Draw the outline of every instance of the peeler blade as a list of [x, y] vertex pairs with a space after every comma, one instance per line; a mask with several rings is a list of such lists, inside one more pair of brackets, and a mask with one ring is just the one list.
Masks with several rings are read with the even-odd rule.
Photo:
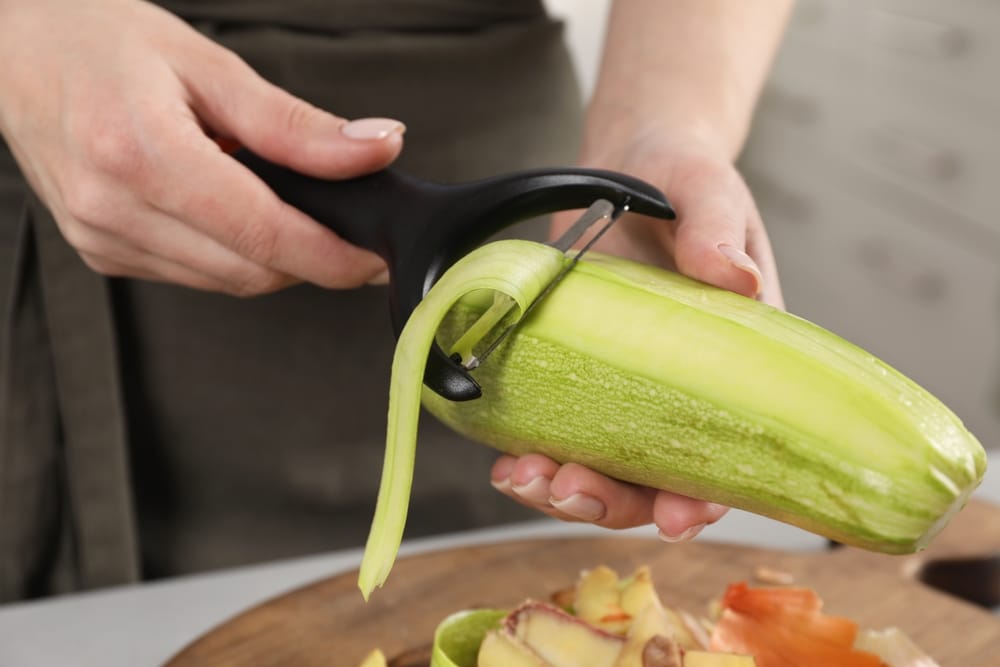
[[[617, 219], [615, 206], [609, 201], [605, 199], [598, 199], [557, 239], [549, 244], [565, 254], [592, 227], [602, 221], [610, 223]], [[608, 225], [606, 224], [604, 228], [600, 229], [594, 240], [604, 233]]]
[[[469, 354], [462, 358], [461, 364], [468, 370], [476, 369], [516, 328], [518, 323], [524, 321], [535, 307], [547, 297], [564, 277], [571, 271], [579, 260], [608, 230], [628, 209], [628, 200], [620, 207], [605, 199], [598, 199], [557, 239], [548, 244], [568, 256], [571, 249], [590, 229], [600, 225], [595, 233], [580, 250], [575, 253], [566, 264], [546, 286], [535, 300], [530, 303], [521, 317], [516, 322], [502, 326], [506, 317], [516, 306], [512, 300], [505, 304], [496, 304], [479, 318], [467, 331], [481, 330], [485, 326], [491, 330], [499, 328], [499, 332], [480, 354]], [[453, 349], [461, 349], [464, 345], [464, 334], [456, 343]]]

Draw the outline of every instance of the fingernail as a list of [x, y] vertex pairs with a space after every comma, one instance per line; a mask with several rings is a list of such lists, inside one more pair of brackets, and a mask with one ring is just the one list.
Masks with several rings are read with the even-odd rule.
[[565, 513], [576, 518], [586, 521], [595, 521], [604, 517], [606, 513], [606, 508], [603, 502], [591, 496], [585, 494], [577, 493], [570, 496], [564, 499], [558, 500], [551, 498], [549, 501], [552, 506]]
[[702, 523], [688, 528], [681, 533], [675, 536], [672, 536], [667, 534], [661, 530], [659, 532], [659, 538], [664, 541], [670, 543], [675, 543], [688, 541], [692, 539], [700, 533], [705, 528], [706, 524]]
[[405, 132], [405, 125], [397, 120], [386, 118], [364, 118], [351, 121], [341, 126], [341, 131], [343, 135], [351, 139], [360, 140], [382, 140], [397, 132], [401, 134]]
[[491, 485], [496, 489], [502, 493], [509, 493], [511, 490], [511, 483], [509, 477], [497, 480], [498, 479], [491, 479]]
[[540, 476], [534, 478], [525, 485], [512, 485], [513, 492], [522, 498], [531, 502], [539, 504], [548, 504], [550, 497], [550, 480], [544, 477]]
[[714, 523], [723, 517], [729, 508], [725, 505], [714, 503], [706, 503], [706, 510], [713, 518], [711, 522]]
[[376, 286], [385, 285], [389, 283], [390, 274], [388, 269], [385, 269], [374, 276], [368, 281], [368, 285]]
[[754, 260], [746, 253], [728, 244], [718, 244], [718, 249], [729, 261], [734, 267], [750, 274], [754, 278], [755, 282], [754, 296], [760, 294], [763, 284], [763, 278], [760, 269]]

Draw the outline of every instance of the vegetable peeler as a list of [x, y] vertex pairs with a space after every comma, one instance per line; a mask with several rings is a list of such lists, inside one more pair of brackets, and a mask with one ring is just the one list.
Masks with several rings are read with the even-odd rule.
[[[282, 200], [313, 218], [349, 242], [379, 254], [388, 264], [390, 309], [394, 332], [398, 337], [409, 316], [437, 279], [459, 258], [501, 230], [523, 220], [560, 211], [591, 208], [553, 245], [565, 252], [592, 226], [604, 220], [605, 229], [626, 210], [662, 219], [674, 219], [674, 209], [660, 191], [641, 180], [612, 171], [576, 168], [535, 169], [513, 172], [485, 179], [453, 184], [432, 183], [392, 168], [348, 180], [323, 180], [304, 175], [268, 161], [246, 150], [239, 150], [234, 156], [267, 184]], [[467, 367], [435, 345], [430, 351], [423, 384], [448, 400], [463, 401], [481, 397], [481, 388], [468, 372], [482, 357]], [[565, 273], [564, 269], [538, 299], [543, 298]], [[491, 348], [509, 332], [502, 332]]]

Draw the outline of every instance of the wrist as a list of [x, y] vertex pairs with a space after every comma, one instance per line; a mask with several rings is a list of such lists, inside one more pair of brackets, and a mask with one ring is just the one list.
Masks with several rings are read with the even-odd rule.
[[587, 167], [629, 169], [650, 161], [662, 161], [664, 155], [695, 154], [720, 162], [732, 163], [738, 153], [739, 147], [709, 119], [694, 118], [681, 121], [672, 121], [661, 118], [635, 118], [631, 112], [623, 108], [614, 116], [614, 120], [606, 123], [588, 123], [579, 159], [581, 165]]

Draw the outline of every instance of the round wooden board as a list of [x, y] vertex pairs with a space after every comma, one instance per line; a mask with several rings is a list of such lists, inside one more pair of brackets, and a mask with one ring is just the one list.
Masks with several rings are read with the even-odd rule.
[[[969, 504], [928, 550], [917, 556], [893, 557], [844, 548], [825, 553], [796, 553], [699, 541], [671, 546], [654, 539], [607, 537], [534, 540], [440, 551], [401, 559], [384, 586], [365, 604], [356, 586], [356, 571], [331, 577], [254, 607], [218, 627], [190, 645], [168, 663], [169, 667], [212, 666], [319, 666], [356, 667], [367, 652], [378, 646], [398, 667], [419, 665], [438, 622], [454, 611], [478, 606], [510, 607], [528, 597], [542, 598], [573, 584], [579, 571], [604, 563], [624, 574], [643, 564], [650, 565], [663, 602], [700, 615], [731, 581], [751, 580], [759, 565], [793, 573], [796, 583], [818, 590], [829, 613], [848, 616], [867, 628], [900, 627], [944, 667], [994, 667], [1000, 664], [1000, 620], [985, 610], [927, 586], [916, 579], [925, 563], [957, 558], [979, 558], [991, 564], [1000, 552], [1000, 508], [978, 502]], [[985, 570], [992, 581], [982, 581], [982, 586], [1000, 586], [1000, 572]]]

